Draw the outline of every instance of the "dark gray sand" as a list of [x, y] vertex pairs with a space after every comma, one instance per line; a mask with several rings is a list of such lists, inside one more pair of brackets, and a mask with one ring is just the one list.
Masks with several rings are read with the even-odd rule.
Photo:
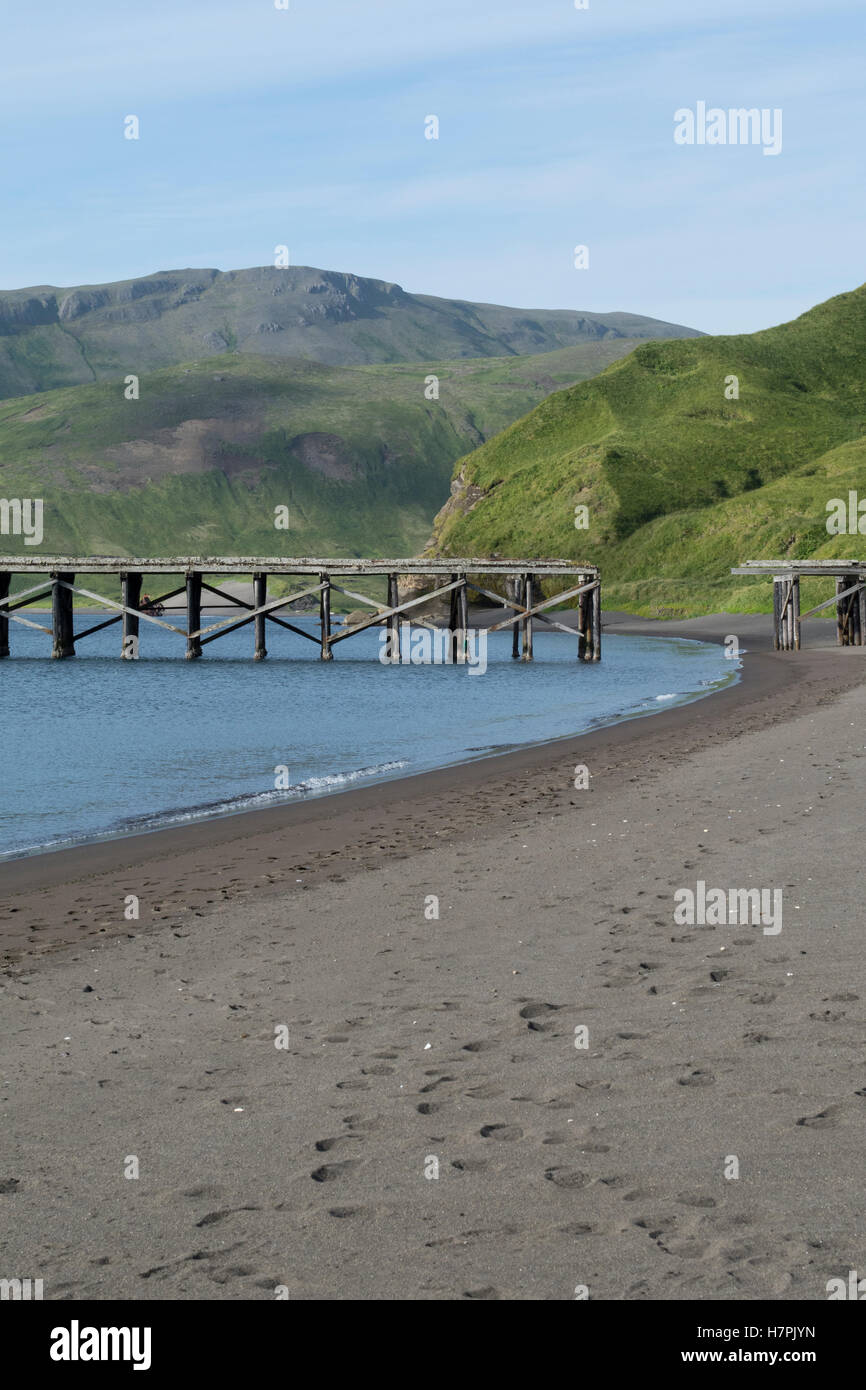
[[[0, 867], [0, 930], [3, 944], [0, 1167], [3, 1276], [44, 1278], [46, 1298], [273, 1298], [283, 1284], [292, 1298], [571, 1299], [578, 1284], [603, 1299], [826, 1298], [826, 1280], [866, 1266], [862, 1171], [866, 1100], [862, 789], [866, 766], [866, 649], [823, 649], [833, 630], [808, 624], [809, 651], [778, 656], [766, 650], [770, 619], [723, 618], [663, 626], [622, 619], [607, 629], [739, 638], [752, 649], [741, 684], [693, 705], [528, 751], [305, 804]], [[760, 926], [687, 927], [674, 924], [674, 892], [701, 879], [712, 887], [782, 889], [783, 930], [766, 936]], [[140, 896], [141, 921], [123, 920], [125, 895]], [[577, 763], [593, 774], [590, 790], [574, 790]], [[424, 917], [429, 894], [439, 897], [439, 920]], [[575, 1029], [586, 1026], [589, 1047], [575, 1048]]]

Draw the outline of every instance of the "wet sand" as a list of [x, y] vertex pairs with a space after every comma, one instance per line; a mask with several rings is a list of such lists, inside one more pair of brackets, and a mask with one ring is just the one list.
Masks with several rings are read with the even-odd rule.
[[[596, 1298], [826, 1298], [826, 1280], [866, 1265], [859, 1173], [866, 1105], [862, 947], [857, 872], [861, 855], [866, 651], [831, 649], [832, 629], [809, 625], [807, 651], [772, 654], [768, 618], [716, 618], [661, 626], [608, 615], [608, 630], [722, 638], [734, 631], [749, 650], [741, 683], [702, 701], [575, 738], [332, 797], [0, 866], [0, 930], [4, 950], [0, 1194], [8, 1272], [44, 1278], [46, 1298], [271, 1298], [284, 1285], [292, 1298], [570, 1298], [581, 1284]], [[701, 879], [714, 886], [782, 888], [785, 921], [778, 937], [754, 927], [677, 927], [674, 892]], [[588, 791], [573, 787], [577, 763], [592, 773]], [[125, 899], [140, 898], [140, 920], [124, 920]], [[575, 1048], [575, 1028], [587, 1027], [588, 1047]], [[135, 1155], [140, 1177], [123, 1176]]]

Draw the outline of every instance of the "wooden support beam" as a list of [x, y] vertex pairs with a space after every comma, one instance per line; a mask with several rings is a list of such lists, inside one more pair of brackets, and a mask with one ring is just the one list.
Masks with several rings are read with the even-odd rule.
[[120, 616], [122, 623], [122, 659], [133, 660], [138, 659], [139, 630], [140, 626], [139, 612], [142, 583], [142, 576], [140, 572], [127, 571], [121, 573], [121, 601], [125, 610]]
[[[10, 653], [9, 644], [9, 620], [7, 611], [0, 609], [0, 658], [8, 657]], [[9, 592], [11, 576], [10, 571], [0, 571], [0, 601], [7, 600]]]
[[790, 604], [792, 589], [792, 577], [783, 577], [780, 586], [780, 643], [781, 649], [787, 651], [792, 649], [792, 638]]
[[586, 590], [578, 594], [578, 661], [585, 661], [592, 658], [589, 651], [588, 632], [591, 621], [591, 600], [590, 591]]
[[777, 577], [773, 577], [773, 629], [774, 649], [779, 651], [782, 647], [782, 586], [784, 581]]
[[533, 606], [533, 574], [525, 574], [523, 582], [523, 595], [525, 616], [522, 626], [523, 633], [522, 658], [524, 662], [533, 661], [533, 619], [531, 610]]
[[456, 592], [458, 597], [457, 610], [458, 623], [456, 643], [457, 653], [456, 659], [458, 664], [466, 664], [468, 655], [468, 588], [467, 577], [464, 573], [462, 577], [462, 583]]
[[53, 636], [52, 659], [64, 659], [75, 656], [74, 639], [73, 597], [71, 586], [74, 581], [74, 574], [67, 572], [53, 574], [52, 599], [52, 614]]
[[331, 635], [330, 588], [330, 578], [325, 572], [319, 576], [321, 585], [320, 598], [321, 657], [322, 661], [333, 661], [333, 655], [330, 649]]
[[592, 662], [600, 662], [602, 653], [602, 625], [601, 586], [600, 581], [596, 581], [590, 592], [593, 635], [593, 641]]
[[596, 618], [595, 606], [593, 601], [594, 591], [592, 584], [587, 586], [584, 606], [585, 644], [585, 661], [592, 663], [595, 659], [595, 645], [597, 637]]
[[202, 577], [200, 573], [188, 572], [186, 578], [187, 610], [187, 637], [186, 660], [198, 659], [202, 655], [201, 630], [201, 605]]
[[799, 651], [801, 647], [800, 588], [800, 578], [795, 575], [792, 580], [791, 599], [791, 621], [793, 645], [793, 649]]
[[[261, 661], [267, 658], [266, 633], [266, 615], [262, 613], [256, 613], [254, 620], [254, 661]], [[253, 575], [253, 605], [255, 609], [261, 609], [267, 604], [267, 577], [265, 573], [258, 572]]]
[[[511, 654], [512, 660], [518, 660], [520, 656], [520, 628], [519, 623], [515, 621], [512, 628], [512, 650]], [[511, 586], [515, 603], [519, 603], [521, 595], [520, 582], [514, 579]], [[519, 615], [519, 608], [513, 605], [512, 613], [515, 620]]]
[[849, 644], [847, 597], [847, 588], [848, 582], [844, 576], [836, 576], [837, 616], [837, 645], [844, 646]]
[[[457, 662], [458, 650], [459, 604], [457, 587], [453, 587], [450, 594], [449, 617], [449, 660], [452, 664]], [[450, 577], [451, 584], [455, 586], [459, 584], [459, 575], [453, 572]]]
[[[388, 620], [388, 640], [390, 664], [395, 665], [401, 663], [402, 656], [400, 638], [399, 618], [393, 610]], [[398, 577], [394, 572], [388, 575], [388, 586], [387, 597], [388, 607], [395, 611], [399, 604], [399, 586]]]
[[859, 616], [859, 603], [854, 589], [857, 579], [857, 574], [846, 574], [844, 583], [851, 588], [845, 600], [847, 620], [847, 645], [860, 645]]

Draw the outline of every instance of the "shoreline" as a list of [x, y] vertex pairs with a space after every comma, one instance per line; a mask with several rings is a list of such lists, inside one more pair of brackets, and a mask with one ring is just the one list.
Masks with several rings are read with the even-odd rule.
[[[23, 856], [0, 863], [0, 963], [8, 964], [25, 951], [50, 949], [93, 936], [124, 931], [121, 886], [145, 874], [152, 878], [168, 910], [179, 910], [187, 882], [199, 883], [207, 856], [227, 854], [234, 873], [232, 889], [218, 888], [223, 901], [309, 887], [332, 875], [336, 863], [347, 870], [376, 864], [367, 836], [377, 818], [386, 817], [383, 839], [395, 836], [413, 850], [424, 845], [424, 820], [453, 803], [455, 812], [473, 797], [483, 797], [488, 831], [493, 832], [507, 807], [509, 785], [515, 777], [543, 782], [549, 795], [569, 791], [563, 768], [581, 761], [603, 766], [606, 786], [616, 787], [637, 753], [646, 757], [688, 755], [696, 737], [707, 732], [706, 708], [716, 712], [707, 741], [720, 742], [798, 711], [804, 687], [821, 704], [863, 678], [856, 648], [839, 651], [828, 640], [796, 654], [773, 653], [765, 616], [724, 615], [665, 623], [618, 613], [606, 615], [604, 631], [611, 635], [657, 636], [720, 643], [732, 625], [738, 626], [744, 652], [739, 678], [723, 688], [670, 707], [630, 716], [588, 731], [312, 798]], [[197, 913], [217, 900], [196, 889], [186, 910]], [[459, 834], [467, 820], [458, 816], [448, 830], [440, 826], [434, 835]], [[291, 836], [290, 863], [282, 863], [286, 836]], [[151, 920], [158, 922], [166, 913], [154, 907]], [[367, 852], [351, 856], [361, 843]], [[486, 832], [473, 823], [473, 834]]]
[[[298, 806], [309, 806], [330, 797], [342, 797], [359, 788], [346, 784], [257, 808], [238, 805], [232, 809], [220, 811], [207, 807], [172, 808], [152, 813], [154, 818], [164, 820], [166, 824], [126, 831], [107, 831], [78, 839], [70, 838], [70, 844], [51, 843], [0, 855], [0, 868], [26, 859], [39, 860], [47, 856], [63, 853], [78, 854], [98, 845], [148, 838], [157, 833], [180, 834], [193, 825], [212, 825], [219, 821]], [[677, 696], [677, 704], [643, 708], [606, 718], [601, 715], [585, 728], [537, 741], [500, 747], [497, 751], [463, 755], [435, 766], [420, 768], [413, 772], [385, 772], [361, 779], [357, 771], [351, 775], [359, 778], [359, 787], [374, 787], [409, 778], [424, 778], [434, 772], [445, 772], [479, 762], [508, 757], [517, 752], [540, 750], [632, 721], [653, 718], [667, 708], [676, 709], [711, 697], [742, 679], [742, 665], [724, 681], [714, 682], [710, 688], [699, 689]], [[665, 639], [664, 634], [622, 633], [626, 635], [658, 637], [662, 640], [702, 641], [698, 638], [674, 636]], [[244, 799], [252, 799], [260, 794], [251, 794]], [[218, 799], [212, 807], [223, 804]]]

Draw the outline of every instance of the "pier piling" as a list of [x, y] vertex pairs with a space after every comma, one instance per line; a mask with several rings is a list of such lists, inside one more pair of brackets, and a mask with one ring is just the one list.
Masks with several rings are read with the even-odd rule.
[[[401, 657], [399, 615], [393, 611], [387, 619], [388, 629], [388, 643], [390, 664], [400, 664]], [[388, 578], [387, 603], [389, 609], [396, 609], [399, 605], [399, 587], [398, 576], [394, 573], [389, 573]]]
[[[254, 660], [259, 661], [266, 659], [267, 655], [266, 636], [266, 614], [257, 611], [254, 620]], [[256, 611], [261, 609], [267, 604], [267, 575], [258, 571], [253, 577], [253, 606]]]
[[52, 659], [64, 659], [74, 656], [73, 596], [71, 587], [74, 582], [74, 574], [69, 572], [53, 572], [52, 577], [52, 614], [53, 636]]
[[122, 656], [126, 659], [135, 659], [137, 652], [140, 623], [138, 614], [142, 587], [142, 573], [126, 571], [121, 574], [121, 600], [124, 610], [122, 617]]
[[[0, 658], [9, 657], [9, 618], [5, 609], [0, 609]], [[0, 602], [8, 599], [11, 577], [10, 571], [0, 571]]]
[[320, 596], [321, 657], [322, 661], [333, 661], [333, 654], [330, 649], [331, 633], [331, 621], [330, 598], [331, 588], [329, 575], [323, 573], [319, 575], [321, 587]]
[[[533, 639], [532, 616], [523, 619], [522, 660], [526, 662], [533, 660]], [[533, 574], [525, 574], [523, 581], [523, 599], [525, 611], [531, 610], [533, 606]]]
[[201, 632], [201, 607], [202, 573], [191, 571], [186, 575], [186, 587], [188, 622], [187, 633], [186, 660], [198, 659], [202, 655]]

